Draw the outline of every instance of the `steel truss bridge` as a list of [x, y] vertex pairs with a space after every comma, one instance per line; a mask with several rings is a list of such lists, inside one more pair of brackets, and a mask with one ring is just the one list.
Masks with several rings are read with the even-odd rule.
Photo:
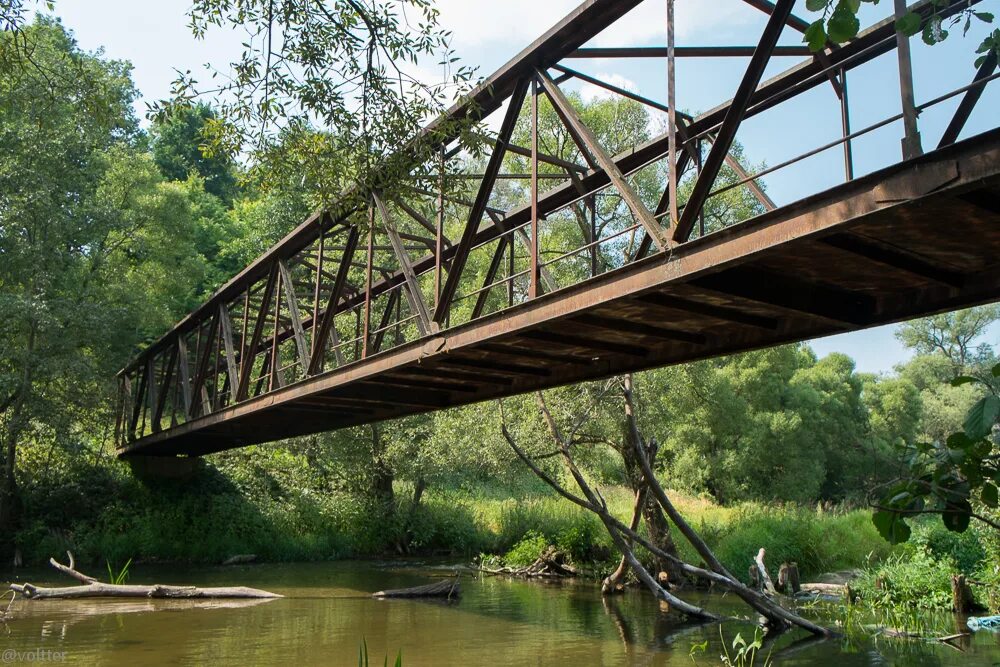
[[[470, 174], [470, 161], [439, 120], [414, 141], [438, 155], [440, 178], [415, 180], [403, 195], [366, 192], [367, 205], [351, 211], [317, 211], [120, 371], [116, 443], [119, 455], [196, 455], [477, 402], [538, 389], [869, 327], [1000, 299], [1000, 136], [995, 111], [986, 133], [957, 142], [985, 87], [998, 76], [993, 56], [943, 96], [917, 104], [908, 40], [896, 32], [891, 17], [864, 30], [851, 42], [812, 55], [801, 46], [778, 45], [782, 32], [803, 33], [808, 24], [793, 13], [794, 0], [743, 0], [765, 14], [766, 25], [753, 46], [674, 47], [672, 13], [665, 27], [667, 47], [585, 48], [587, 43], [638, 5], [641, 0], [587, 0], [452, 109], [445, 120], [473, 114], [501, 119], [484, 163]], [[821, 87], [831, 87], [841, 124], [837, 141], [805, 148], [800, 157], [753, 174], [730, 150], [741, 123]], [[573, 78], [668, 114], [665, 133], [619, 154], [609, 154], [560, 86]], [[677, 58], [750, 57], [731, 99], [695, 117], [672, 113]], [[826, 150], [844, 151], [843, 183], [779, 207], [766, 195], [759, 178]], [[899, 112], [864, 128], [851, 128], [847, 74], [884, 55], [896, 53], [889, 89], [899, 92]], [[574, 59], [642, 58], [664, 71], [669, 98], [665, 104], [582, 73]], [[856, 178], [852, 142], [877, 129], [903, 127], [901, 159], [885, 168]], [[568, 154], [556, 155], [539, 141], [538, 105], [550, 105], [570, 141]], [[942, 137], [919, 136], [918, 113], [949, 100], [959, 103]], [[722, 219], [714, 203], [734, 190], [751, 196], [756, 213], [745, 221]], [[651, 198], [638, 190], [641, 173], [660, 173], [662, 192]], [[764, 82], [763, 73], [773, 58], [796, 58], [799, 63]], [[946, 1], [936, 11], [950, 17], [967, 5], [967, 0]], [[926, 21], [935, 9], [927, 0], [909, 6]], [[775, 128], [776, 141], [796, 142]], [[520, 160], [521, 173], [510, 173], [512, 160]]]

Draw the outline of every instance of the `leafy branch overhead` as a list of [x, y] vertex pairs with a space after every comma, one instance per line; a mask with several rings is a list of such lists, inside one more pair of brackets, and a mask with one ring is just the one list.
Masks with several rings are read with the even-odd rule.
[[[974, 518], [996, 529], [1000, 527], [988, 514], [1000, 506], [1000, 459], [992, 436], [994, 428], [1000, 421], [1000, 398], [992, 390], [992, 382], [972, 376], [959, 376], [952, 381], [952, 386], [981, 385], [987, 389], [987, 393], [974, 403], [966, 415], [963, 430], [952, 434], [943, 442], [920, 443], [912, 447], [908, 457], [909, 474], [882, 492], [873, 520], [880, 533], [892, 543], [905, 542], [912, 532], [905, 519], [920, 514], [940, 514], [944, 524], [951, 531], [964, 532]], [[1000, 363], [991, 368], [991, 379], [1000, 378]]]
[[[805, 5], [809, 11], [823, 15], [810, 24], [804, 35], [803, 40], [813, 52], [822, 51], [828, 43], [842, 44], [856, 37], [860, 29], [859, 13], [864, 3], [878, 4], [880, 0], [806, 0]], [[993, 13], [974, 10], [971, 5], [960, 9], [955, 15], [945, 18], [941, 11], [950, 4], [947, 0], [931, 0], [932, 13], [926, 20], [917, 12], [909, 11], [896, 20], [896, 29], [909, 37], [920, 33], [924, 42], [931, 46], [944, 41], [955, 26], [962, 25], [963, 35], [967, 34], [975, 21], [992, 24], [994, 20]], [[980, 66], [991, 50], [1000, 55], [1000, 30], [994, 30], [985, 38], [975, 52], [980, 55], [975, 62], [976, 68]]]
[[[451, 101], [470, 89], [475, 70], [459, 65], [449, 46], [450, 33], [438, 26], [438, 11], [430, 0], [348, 0], [332, 3], [316, 0], [195, 0], [189, 12], [189, 26], [197, 39], [210, 39], [213, 30], [239, 30], [247, 34], [240, 57], [221, 70], [206, 64], [206, 79], [185, 71], [174, 81], [173, 98], [153, 104], [150, 113], [160, 118], [205, 96], [217, 101], [218, 118], [206, 126], [205, 151], [247, 155], [254, 175], [264, 182], [280, 181], [295, 173], [305, 185], [330, 200], [363, 179], [395, 149], [415, 137], [422, 123], [440, 114]], [[425, 80], [438, 77], [422, 69], [433, 60], [440, 81], [429, 85]]]

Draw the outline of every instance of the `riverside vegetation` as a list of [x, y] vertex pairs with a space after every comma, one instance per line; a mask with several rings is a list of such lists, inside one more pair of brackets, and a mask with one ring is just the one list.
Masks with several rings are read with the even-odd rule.
[[[501, 436], [499, 418], [492, 406], [476, 406], [209, 456], [189, 480], [140, 481], [110, 451], [111, 377], [133, 351], [156, 336], [300, 221], [317, 202], [302, 175], [275, 171], [266, 179], [221, 154], [203, 151], [206, 133], [219, 123], [216, 110], [201, 104], [161, 117], [142, 130], [131, 105], [136, 98], [128, 64], [81, 50], [57, 19], [42, 17], [20, 31], [45, 71], [26, 66], [11, 33], [0, 34], [0, 138], [9, 149], [0, 156], [0, 304], [0, 442], [3, 454], [0, 526], [4, 556], [35, 564], [70, 548], [81, 562], [171, 561], [218, 562], [234, 554], [253, 553], [266, 560], [306, 560], [412, 554], [499, 558], [513, 566], [528, 562], [550, 543], [599, 577], [611, 570], [619, 557], [599, 520], [560, 499], [519, 464]], [[860, 568], [855, 592], [870, 604], [944, 608], [951, 574], [962, 572], [975, 580], [978, 600], [996, 611], [1000, 547], [995, 529], [975, 522], [963, 532], [949, 532], [935, 516], [911, 520], [913, 535], [903, 545], [891, 546], [873, 525], [869, 493], [908, 473], [913, 442], [944, 442], [963, 427], [968, 409], [997, 390], [988, 371], [997, 361], [989, 341], [1000, 310], [987, 306], [901, 325], [897, 336], [915, 355], [889, 375], [858, 374], [851, 359], [838, 353], [819, 359], [807, 345], [792, 345], [639, 374], [639, 418], [661, 447], [657, 470], [681, 510], [729, 570], [745, 574], [758, 547], [767, 547], [771, 565], [794, 560], [804, 577]], [[613, 514], [627, 521], [633, 499], [621, 425], [612, 410], [599, 411], [576, 455], [587, 477], [603, 488]], [[611, 153], [649, 136], [652, 118], [631, 101], [599, 99], [586, 104], [578, 96], [572, 100]], [[530, 397], [507, 400], [521, 445], [538, 458], [550, 447]], [[741, 187], [714, 199], [706, 214], [709, 231], [748, 217], [760, 205]], [[593, 386], [547, 391], [554, 412], [572, 415], [593, 396]], [[540, 113], [546, 151], [569, 159], [553, 110], [543, 103]], [[642, 197], [655, 199], [663, 183], [651, 172], [635, 184]], [[627, 215], [623, 204], [611, 201], [597, 211], [603, 222]], [[977, 512], [990, 517], [997, 500], [987, 494], [969, 501]], [[978, 377], [984, 381], [952, 383], [955, 377]], [[677, 545], [685, 559], [697, 563], [696, 555]], [[509, 171], [525, 171], [515, 155]], [[546, 471], [564, 475], [546, 458]]]

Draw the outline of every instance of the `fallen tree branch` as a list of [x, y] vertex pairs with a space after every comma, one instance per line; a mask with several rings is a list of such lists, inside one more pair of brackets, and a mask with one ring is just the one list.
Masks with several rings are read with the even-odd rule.
[[11, 583], [9, 589], [31, 600], [56, 599], [106, 598], [157, 598], [190, 599], [226, 598], [239, 599], [256, 599], [279, 598], [284, 596], [263, 590], [241, 586], [200, 588], [192, 586], [160, 585], [128, 585], [103, 583], [76, 570], [72, 554], [68, 552], [69, 566], [59, 563], [52, 557], [49, 563], [57, 570], [82, 583], [82, 585], [70, 587], [41, 587], [28, 583], [23, 584]]
[[68, 566], [63, 565], [53, 558], [49, 558], [50, 565], [61, 572], [72, 578], [76, 579], [85, 584], [91, 584], [99, 582], [96, 578], [86, 575], [75, 570], [75, 562], [74, 557], [71, 551], [67, 550], [66, 554], [69, 562]]
[[10, 589], [31, 600], [54, 599], [104, 598], [110, 597], [125, 598], [279, 598], [284, 596], [266, 591], [242, 586], [232, 587], [199, 588], [192, 586], [150, 585], [119, 585], [96, 582], [77, 586], [52, 588], [38, 587], [30, 583], [22, 584], [10, 583]]
[[372, 598], [409, 598], [442, 597], [449, 599], [456, 598], [461, 595], [461, 588], [459, 578], [447, 580], [430, 584], [403, 589], [395, 589], [380, 591], [372, 594]]

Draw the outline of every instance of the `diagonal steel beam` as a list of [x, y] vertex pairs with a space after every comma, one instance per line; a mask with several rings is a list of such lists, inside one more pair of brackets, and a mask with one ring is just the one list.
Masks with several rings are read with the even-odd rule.
[[202, 413], [204, 414], [210, 411], [210, 406], [207, 399], [207, 394], [205, 390], [205, 382], [208, 374], [209, 364], [219, 325], [219, 317], [217, 311], [210, 321], [208, 331], [201, 353], [196, 370], [192, 391], [194, 397], [202, 396]]
[[285, 260], [279, 260], [278, 265], [281, 276], [281, 282], [285, 297], [299, 361], [304, 373], [308, 373], [310, 362], [309, 347], [306, 342], [304, 329], [299, 305], [290, 271]]
[[667, 249], [672, 245], [662, 227], [627, 181], [612, 157], [601, 146], [589, 128], [585, 125], [561, 90], [544, 71], [536, 70], [537, 74], [548, 97], [554, 106], [561, 111], [561, 116], [577, 134], [616, 188], [626, 203], [636, 216], [659, 249]]
[[219, 315], [220, 319], [222, 340], [225, 352], [225, 358], [229, 380], [230, 387], [235, 389], [239, 384], [238, 366], [235, 353], [235, 348], [233, 340], [232, 323], [228, 310], [225, 304], [220, 304], [219, 309]]
[[354, 225], [350, 228], [331, 293], [319, 327], [312, 357], [306, 375], [313, 375], [319, 372], [323, 364], [327, 341], [333, 331], [335, 315], [346, 285], [351, 263], [358, 246], [359, 236], [358, 226]]
[[177, 346], [172, 346], [168, 354], [167, 365], [165, 369], [161, 387], [153, 414], [152, 424], [154, 432], [160, 430], [162, 417], [164, 411], [167, 398], [170, 393], [177, 360]]
[[392, 313], [400, 296], [399, 290], [394, 290], [387, 295], [386, 304], [372, 340], [371, 347], [374, 353], [381, 351], [385, 336], [390, 326], [392, 317]]
[[684, 208], [673, 236], [675, 242], [682, 243], [689, 238], [695, 222], [702, 209], [735, 138], [736, 134], [771, 56], [778, 39], [794, 5], [794, 0], [779, 0], [771, 14], [758, 45], [717, 134], [716, 138]]
[[433, 321], [420, 289], [419, 283], [410, 258], [407, 253], [396, 227], [395, 221], [379, 194], [372, 192], [374, 199], [394, 252], [405, 280], [407, 292], [407, 299], [412, 312], [417, 316], [417, 324], [421, 337], [430, 333], [436, 333], [439, 329], [437, 322]]
[[253, 366], [264, 332], [277, 280], [278, 272], [277, 265], [271, 267], [261, 300], [249, 345], [242, 360], [242, 367], [239, 374], [240, 381], [237, 388], [236, 401], [240, 401], [246, 398], [248, 392]]
[[666, 113], [669, 113], [669, 107], [661, 103], [615, 85], [562, 65], [554, 65], [553, 69], [562, 72], [580, 80], [586, 82], [640, 103]]
[[[952, 144], [956, 141], [983, 92], [987, 84], [983, 83], [967, 90], [954, 114], [938, 145], [938, 149]], [[992, 74], [998, 63], [996, 49], [991, 49], [975, 75], [973, 83], [979, 82]]]
[[510, 99], [509, 105], [494, 148], [485, 171], [485, 175], [473, 204], [447, 278], [442, 288], [441, 296], [433, 317], [434, 321], [441, 324], [446, 320], [467, 260], [472, 248], [496, 180], [496, 176], [499, 172], [511, 137], [522, 107], [528, 86], [528, 80], [524, 79], [518, 82]]
[[509, 240], [505, 237], [501, 237], [499, 241], [483, 281], [483, 289], [479, 293], [470, 319], [475, 320], [481, 316], [485, 308], [488, 297], [492, 290], [492, 283], [494, 282], [500, 266], [504, 258], [505, 252], [509, 244]]

